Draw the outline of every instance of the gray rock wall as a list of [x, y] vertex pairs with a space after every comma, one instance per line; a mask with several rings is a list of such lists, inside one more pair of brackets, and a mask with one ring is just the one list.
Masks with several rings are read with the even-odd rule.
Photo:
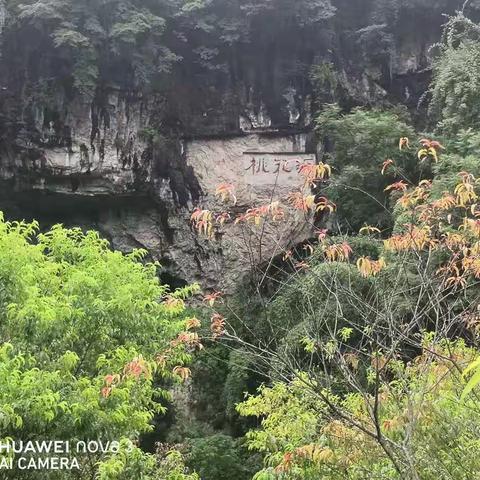
[[[264, 24], [255, 25], [248, 42], [216, 46], [223, 68], [211, 69], [193, 60], [194, 44], [186, 44], [180, 52], [184, 58], [165, 78], [162, 86], [153, 91], [137, 91], [112, 84], [100, 84], [92, 96], [79, 95], [63, 77], [61, 53], [43, 44], [28, 43], [28, 31], [21, 39], [4, 30], [0, 42], [0, 206], [10, 217], [37, 218], [45, 225], [57, 222], [99, 229], [116, 247], [127, 251], [136, 247], [148, 248], [153, 259], [163, 262], [169, 277], [180, 283], [198, 281], [211, 288], [231, 288], [240, 275], [254, 264], [263, 262], [289, 244], [303, 240], [312, 233], [301, 218], [289, 218], [286, 227], [269, 226], [262, 239], [233, 225], [218, 233], [216, 242], [207, 242], [193, 232], [188, 218], [196, 206], [216, 210], [222, 208], [212, 194], [219, 183], [233, 183], [237, 189], [237, 211], [267, 203], [273, 195], [281, 199], [298, 183], [297, 165], [315, 160], [316, 144], [312, 132], [314, 113], [325, 102], [339, 101], [343, 107], [404, 102], [415, 112], [418, 101], [429, 85], [430, 46], [439, 38], [444, 11], [454, 11], [458, 1], [420, 2], [417, 7], [400, 9], [393, 19], [373, 0], [337, 0], [337, 15], [320, 27]], [[313, 65], [329, 64], [335, 70], [337, 89], [316, 89], [309, 74]], [[247, 244], [258, 240], [263, 247], [253, 255]], [[0, 0], [0, 30], [6, 16], [5, 3]]]

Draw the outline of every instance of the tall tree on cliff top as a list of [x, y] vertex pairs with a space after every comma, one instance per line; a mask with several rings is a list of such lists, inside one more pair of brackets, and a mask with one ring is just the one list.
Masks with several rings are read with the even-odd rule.
[[182, 59], [182, 51], [190, 53], [193, 44], [195, 58], [203, 67], [214, 68], [219, 67], [225, 59], [218, 59], [218, 47], [230, 46], [239, 42], [248, 42], [251, 27], [255, 22], [278, 27], [292, 22], [300, 27], [313, 26], [333, 16], [335, 11], [329, 0], [302, 1], [266, 0], [259, 2], [233, 0], [225, 1], [183, 1], [173, 0], [149, 1], [105, 0], [100, 2], [65, 0], [10, 0], [8, 4], [7, 31], [20, 33], [28, 40], [16, 47], [25, 54], [24, 61], [30, 62], [29, 52], [34, 49], [39, 56], [45, 57], [43, 69], [46, 78], [60, 69], [71, 76], [74, 88], [84, 94], [93, 95], [97, 86], [114, 85], [127, 89], [143, 89], [161, 81], [165, 73], [169, 72], [174, 64]]

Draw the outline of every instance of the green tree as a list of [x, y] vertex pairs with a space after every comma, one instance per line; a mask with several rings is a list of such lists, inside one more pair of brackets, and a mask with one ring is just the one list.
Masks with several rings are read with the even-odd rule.
[[39, 44], [54, 51], [56, 56], [71, 74], [74, 87], [83, 94], [93, 95], [97, 86], [116, 84], [125, 88], [146, 87], [160, 73], [168, 71], [173, 63], [180, 59], [167, 48], [162, 38], [166, 27], [166, 21], [161, 15], [165, 12], [166, 2], [146, 2], [118, 0], [109, 0], [98, 2], [63, 0], [10, 1], [8, 5], [12, 13], [8, 25], [10, 29], [23, 29], [24, 35], [28, 35], [29, 41], [22, 51], [26, 51]]
[[[480, 223], [478, 217], [479, 181], [476, 176], [478, 164], [474, 155], [477, 142], [475, 135], [466, 135], [469, 140], [463, 147], [459, 136], [455, 141], [453, 153], [439, 153], [445, 149], [437, 140], [421, 139], [422, 147], [414, 150], [407, 138], [401, 138], [398, 149], [403, 156], [410, 149], [411, 161], [432, 169], [438, 177], [407, 185], [400, 157], [384, 162], [383, 173], [394, 176], [385, 189], [396, 203], [394, 232], [380, 241], [374, 237], [383, 233], [370, 225], [361, 229], [358, 236], [329, 237], [323, 229], [319, 232], [317, 248], [308, 244], [286, 252], [282, 257], [284, 276], [278, 280], [278, 289], [268, 298], [260, 282], [258, 287], [271, 329], [271, 336], [239, 337], [235, 322], [239, 321], [235, 312], [221, 319], [221, 333], [217, 315], [212, 316], [212, 332], [226, 343], [236, 343], [239, 351], [249, 352], [257, 370], [267, 372], [274, 386], [270, 390], [262, 388], [259, 402], [253, 399], [240, 407], [242, 413], [259, 417], [264, 428], [248, 435], [252, 448], [264, 452], [266, 468], [257, 475], [256, 479], [375, 478], [408, 479], [467, 478], [478, 469], [476, 456], [469, 453], [469, 446], [478, 444], [478, 428], [469, 429], [465, 422], [470, 410], [472, 423], [478, 424], [478, 413], [470, 396], [464, 405], [462, 369], [478, 355], [475, 349], [466, 348], [462, 340], [452, 341], [459, 333], [476, 346], [479, 338], [478, 317], [480, 267], [479, 248]], [[322, 164], [314, 167], [312, 183], [338, 187], [334, 175], [322, 176], [327, 167]], [[355, 136], [345, 129], [346, 139], [339, 138], [339, 145], [347, 152], [356, 148]], [[475, 370], [470, 386], [476, 392], [478, 375]], [[292, 399], [289, 394], [298, 387], [302, 391]], [[349, 156], [336, 149], [339, 159]], [[255, 223], [261, 228], [264, 218]]]
[[[108, 243], [95, 232], [84, 233], [79, 229], [68, 230], [58, 225], [39, 235], [37, 223], [5, 222], [2, 217], [0, 221], [0, 407], [0, 438], [19, 440], [63, 440], [72, 442], [92, 440], [128, 442], [136, 442], [140, 434], [152, 430], [151, 421], [154, 415], [166, 411], [160, 400], [168, 395], [161, 381], [179, 379], [189, 374], [185, 366], [196, 343], [194, 332], [187, 332], [188, 320], [184, 310], [184, 299], [196, 290], [195, 286], [173, 292], [158, 282], [156, 265], [142, 262], [145, 252], [135, 251], [127, 255], [111, 250]], [[78, 455], [81, 471], [72, 470], [72, 478], [90, 478], [98, 471], [104, 479], [123, 479], [134, 461], [138, 472], [153, 474], [154, 459], [135, 448], [130, 452], [125, 448], [115, 456], [115, 460], [102, 454]], [[44, 478], [41, 471], [30, 472], [14, 470], [9, 478]], [[45, 478], [70, 478], [68, 470], [57, 477], [55, 472], [45, 473]]]
[[[83, 94], [90, 96], [95, 94], [96, 88], [114, 85], [127, 89], [144, 89], [161, 84], [165, 79], [164, 74], [170, 72], [174, 64], [185, 56], [207, 69], [224, 70], [226, 65], [225, 51], [235, 44], [250, 41], [251, 28], [259, 21], [268, 21], [272, 31], [287, 26], [292, 21], [301, 28], [317, 25], [335, 15], [335, 9], [329, 0], [303, 0], [294, 2], [283, 0], [265, 0], [258, 2], [231, 0], [226, 1], [182, 0], [104, 0], [96, 2], [85, 0], [8, 0], [9, 12], [7, 30], [19, 32], [30, 39], [19, 48], [19, 55], [28, 63], [31, 52], [38, 48], [54, 52], [54, 58], [63, 71], [68, 72], [75, 89]], [[44, 72], [52, 94], [59, 85], [52, 84], [51, 72]], [[65, 78], [56, 78], [65, 88]], [[188, 42], [188, 49], [181, 45]]]
[[246, 434], [250, 450], [262, 452], [265, 466], [254, 478], [258, 480], [273, 480], [287, 478], [294, 480], [346, 480], [401, 479], [412, 478], [426, 480], [453, 479], [466, 480], [474, 477], [480, 466], [474, 445], [478, 445], [478, 431], [480, 416], [476, 399], [461, 400], [463, 384], [459, 370], [449, 359], [454, 354], [457, 365], [464, 366], [473, 358], [478, 358], [478, 352], [465, 346], [462, 341], [436, 344], [436, 353], [445, 355], [444, 359], [429, 351], [429, 343], [434, 337], [434, 333], [425, 342], [423, 354], [410, 363], [396, 362], [391, 364], [382, 376], [380, 389], [381, 397], [377, 415], [387, 443], [405, 449], [402, 455], [409, 456], [417, 473], [403, 474], [396, 471], [391, 459], [366, 432], [372, 425], [368, 419], [368, 404], [371, 394], [352, 392], [344, 396], [335, 395], [327, 389], [323, 391], [329, 401], [348, 415], [353, 414], [359, 420], [360, 429], [350, 425], [340, 416], [331, 416], [328, 405], [310, 388], [316, 381], [306, 374], [300, 374], [297, 379], [290, 382], [277, 382], [269, 387], [262, 387], [256, 396], [251, 396], [237, 407], [242, 415], [257, 417], [262, 425]]
[[444, 29], [442, 40], [437, 46], [438, 52], [433, 65], [434, 73], [431, 91], [430, 115], [434, 121], [439, 122], [438, 129], [448, 135], [458, 132], [461, 128], [478, 128], [480, 113], [480, 48], [479, 44], [480, 34], [480, 26], [469, 19], [462, 13], [458, 13], [456, 16], [450, 17]]
[[355, 109], [350, 113], [342, 113], [338, 105], [329, 105], [317, 116], [316, 125], [318, 134], [327, 147], [324, 161], [331, 164], [336, 178], [324, 189], [329, 199], [338, 205], [338, 224], [345, 232], [358, 231], [364, 224], [377, 225], [384, 228], [390, 226], [392, 220], [388, 210], [387, 196], [383, 189], [390, 183], [389, 175], [381, 175], [381, 164], [390, 158], [410, 179], [415, 170], [415, 163], [412, 159], [411, 152], [398, 150], [399, 139], [403, 137], [414, 138], [414, 132], [404, 113], [392, 110], [388, 111]]
[[190, 451], [188, 457], [188, 462], [191, 467], [195, 469], [203, 480], [248, 480], [254, 472], [251, 471], [246, 450], [241, 448], [241, 440], [237, 440], [227, 435], [221, 434], [215, 434], [210, 436], [190, 440]]

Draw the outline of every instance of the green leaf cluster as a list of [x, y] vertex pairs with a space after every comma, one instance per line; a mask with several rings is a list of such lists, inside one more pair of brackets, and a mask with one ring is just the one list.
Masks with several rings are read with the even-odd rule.
[[[59, 225], [44, 233], [38, 233], [37, 223], [7, 222], [1, 217], [0, 225], [0, 438], [22, 440], [67, 440], [71, 442], [90, 440], [136, 442], [141, 434], [151, 430], [154, 415], [166, 412], [162, 400], [169, 396], [160, 382], [173, 377], [171, 369], [188, 361], [190, 356], [182, 344], [172, 349], [170, 343], [185, 327], [184, 299], [197, 290], [196, 286], [172, 292], [158, 281], [156, 264], [145, 263], [143, 250], [125, 254], [111, 250], [109, 244], [93, 231], [85, 233], [78, 229], [66, 229]], [[157, 476], [142, 477], [143, 473], [153, 469], [154, 458], [135, 449], [118, 453], [114, 459], [105, 454], [80, 455], [81, 469], [80, 478], [91, 478], [96, 474], [105, 479], [161, 478]], [[156, 365], [155, 355], [170, 348], [170, 355], [165, 365]], [[12, 471], [10, 478], [23, 479], [22, 472]], [[47, 470], [34, 478], [50, 478]]]
[[389, 158], [409, 177], [415, 172], [416, 164], [410, 152], [398, 150], [399, 139], [403, 137], [415, 138], [414, 130], [410, 125], [406, 114], [400, 110], [369, 110], [358, 108], [349, 113], [343, 113], [337, 105], [327, 105], [316, 119], [316, 126], [319, 137], [324, 139], [326, 147], [324, 162], [331, 164], [333, 170], [332, 183], [324, 189], [326, 196], [338, 206], [338, 226], [345, 232], [358, 231], [364, 224], [375, 225], [385, 228], [391, 225], [388, 201], [384, 189], [392, 179], [381, 175], [382, 163]]

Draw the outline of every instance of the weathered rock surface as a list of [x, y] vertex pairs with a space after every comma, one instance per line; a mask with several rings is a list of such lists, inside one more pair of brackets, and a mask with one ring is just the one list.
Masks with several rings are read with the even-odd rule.
[[[208, 288], [232, 288], [241, 273], [253, 263], [263, 262], [285, 245], [306, 239], [312, 232], [300, 218], [289, 218], [282, 227], [268, 226], [260, 238], [261, 252], [252, 253], [245, 227], [229, 225], [217, 233], [217, 242], [206, 242], [192, 230], [189, 219], [194, 206], [215, 210], [224, 208], [212, 194], [219, 183], [234, 183], [237, 193], [236, 211], [271, 202], [272, 196], [282, 198], [299, 183], [297, 168], [300, 163], [315, 161], [316, 146], [312, 132], [312, 113], [322, 102], [338, 100], [346, 107], [400, 100], [415, 108], [429, 81], [429, 48], [439, 37], [443, 13], [458, 6], [452, 1], [428, 12], [421, 6], [394, 20], [372, 18], [375, 1], [337, 1], [338, 16], [324, 29], [279, 28], [273, 37], [263, 35], [261, 25], [252, 33], [251, 42], [225, 47], [222, 56], [228, 60], [226, 68], [212, 72], [186, 60], [170, 74], [170, 85], [154, 93], [125, 91], [113, 85], [100, 85], [93, 98], [83, 97], [62, 86], [60, 73], [45, 59], [56, 55], [33, 45], [27, 59], [16, 58], [16, 41], [9, 36], [0, 40], [0, 149], [1, 209], [15, 218], [37, 218], [45, 225], [57, 222], [98, 229], [123, 251], [142, 246], [165, 266], [165, 278], [175, 285], [198, 280]], [[315, 92], [308, 76], [312, 64], [327, 64], [334, 66], [339, 86], [333, 98], [331, 92]], [[46, 100], [39, 85], [44, 78], [59, 80], [52, 95]], [[0, 1], [0, 33], [5, 19], [4, 2]], [[424, 29], [415, 28], [412, 15], [417, 26], [425, 17]]]

